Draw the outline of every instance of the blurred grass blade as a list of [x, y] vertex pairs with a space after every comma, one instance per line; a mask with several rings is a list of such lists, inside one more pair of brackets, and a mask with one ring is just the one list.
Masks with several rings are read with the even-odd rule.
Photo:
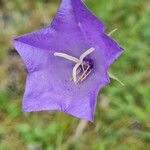
[[125, 86], [125, 84], [114, 75], [109, 72], [108, 73], [110, 78], [117, 81], [118, 82], [123, 86]]
[[115, 32], [117, 31], [117, 28], [113, 29], [110, 33], [109, 31], [108, 36], [110, 36]]

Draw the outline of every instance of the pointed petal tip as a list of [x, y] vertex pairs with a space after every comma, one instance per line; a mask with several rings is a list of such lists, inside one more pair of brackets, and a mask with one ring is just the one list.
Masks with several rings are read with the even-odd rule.
[[91, 122], [92, 124], [94, 121], [94, 117], [81, 116], [78, 112], [78, 114], [76, 114], [70, 111], [66, 111], [59, 108], [61, 107], [53, 108], [47, 108], [35, 109], [31, 108], [31, 109], [27, 107], [23, 104], [22, 107], [22, 112], [35, 112], [44, 111], [53, 110], [57, 112], [58, 111], [63, 112], [67, 115], [69, 115], [73, 117], [75, 117], [79, 119], [83, 119]]

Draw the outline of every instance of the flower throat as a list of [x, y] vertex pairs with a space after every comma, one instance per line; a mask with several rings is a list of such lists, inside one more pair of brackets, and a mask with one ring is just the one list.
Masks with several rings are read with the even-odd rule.
[[79, 59], [70, 55], [64, 53], [60, 53], [56, 52], [55, 51], [54, 56], [62, 57], [71, 61], [75, 62], [75, 64], [72, 71], [72, 79], [75, 84], [76, 84], [85, 80], [90, 74], [93, 68], [93, 60], [89, 58], [86, 58], [88, 55], [92, 53], [95, 49], [96, 48], [91, 47], [93, 48], [91, 48], [87, 50], [82, 54], [81, 55], [79, 58]]

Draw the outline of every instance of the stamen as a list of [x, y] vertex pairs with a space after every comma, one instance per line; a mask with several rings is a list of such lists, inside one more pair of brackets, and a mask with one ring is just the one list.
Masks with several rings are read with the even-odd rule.
[[[77, 80], [77, 76], [76, 78], [77, 74], [78, 73], [76, 73], [78, 68], [80, 67], [78, 66], [82, 65], [82, 68], [84, 68], [83, 65], [83, 59], [95, 50], [95, 48], [91, 47], [93, 48], [91, 48], [86, 51], [81, 55], [79, 60], [81, 61], [75, 65], [73, 69], [72, 76], [73, 76], [73, 80], [76, 84]], [[84, 72], [84, 69], [83, 70]]]
[[[74, 67], [73, 66], [72, 75], [74, 83], [78, 83], [79, 81], [83, 81], [90, 73], [91, 72], [89, 63], [87, 67], [88, 68], [84, 68], [86, 64], [84, 64], [85, 62], [84, 63], [84, 58], [94, 51], [96, 49], [92, 47], [92, 48], [89, 49], [82, 54], [79, 59], [75, 57], [68, 55], [69, 54], [55, 52], [54, 55], [55, 56], [62, 57], [69, 60], [74, 62], [76, 63]], [[77, 76], [80, 72], [77, 73], [77, 71], [81, 65], [82, 69], [82, 73], [83, 72], [79, 78], [77, 80]]]
[[79, 61], [74, 67], [72, 72], [73, 80], [76, 84], [77, 78], [77, 70], [81, 64], [82, 62]]
[[[88, 71], [90, 68], [89, 64], [88, 66], [81, 76], [80, 77], [77, 82], [78, 83], [80, 81], [82, 81], [87, 77]], [[90, 69], [89, 73], [91, 71]]]
[[81, 79], [81, 82], [86, 79], [89, 74], [90, 74], [92, 70], [88, 70], [90, 71]]

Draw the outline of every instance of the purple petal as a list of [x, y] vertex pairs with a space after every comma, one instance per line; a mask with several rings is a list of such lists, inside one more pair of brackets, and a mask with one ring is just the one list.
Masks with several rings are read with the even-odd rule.
[[102, 34], [101, 39], [102, 50], [103, 49], [106, 61], [106, 63], [108, 66], [109, 67], [122, 53], [124, 49], [114, 40], [109, 36], [105, 34]]
[[16, 40], [14, 40], [14, 47], [15, 47], [22, 58], [26, 67], [29, 73], [30, 72], [37, 71], [43, 69], [43, 68], [47, 68], [47, 66], [49, 63], [49, 53], [48, 51], [44, 51], [43, 49], [36, 48], [27, 44], [21, 42]]
[[64, 72], [64, 68], [59, 67], [56, 75], [55, 67], [57, 66], [53, 66], [48, 70], [39, 71], [31, 73], [28, 74], [26, 85], [26, 88], [23, 101], [23, 110], [28, 112], [32, 111], [51, 110], [59, 110], [73, 115], [77, 117], [86, 119], [92, 121], [94, 116], [94, 112], [96, 101], [97, 96], [100, 86], [104, 85], [106, 82], [102, 81], [98, 83], [99, 73], [94, 72], [89, 78], [88, 83], [86, 80], [84, 83], [75, 85], [73, 82], [70, 82], [70, 71]]
[[97, 18], [85, 5], [81, 0], [62, 0], [62, 2], [58, 11], [51, 25], [54, 29], [61, 31], [65, 31], [63, 30], [67, 28], [69, 31], [69, 29], [74, 27], [74, 28], [78, 26], [82, 28], [81, 25], [82, 23], [84, 30], [88, 29], [93, 30], [93, 29], [99, 31], [103, 31], [105, 30], [105, 26], [102, 21]]

